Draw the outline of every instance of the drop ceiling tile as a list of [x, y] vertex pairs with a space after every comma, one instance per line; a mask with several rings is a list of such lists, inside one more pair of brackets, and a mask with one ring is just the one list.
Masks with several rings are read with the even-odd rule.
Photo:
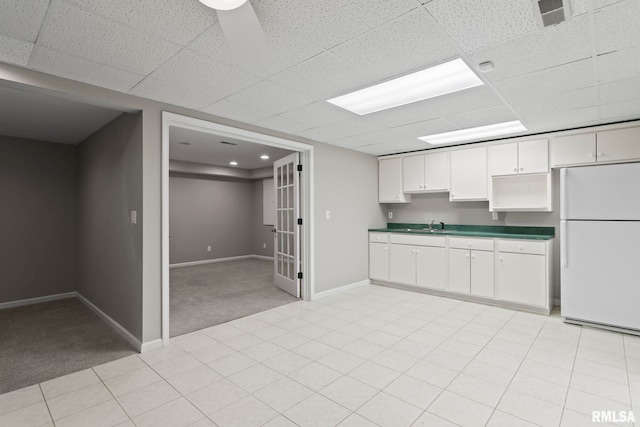
[[505, 105], [504, 101], [496, 94], [495, 90], [488, 85], [481, 86], [442, 96], [425, 101], [427, 107], [437, 113], [439, 117], [444, 117], [464, 113], [469, 111], [486, 109]]
[[595, 31], [596, 49], [598, 54], [609, 52], [640, 45], [640, 26], [638, 23], [640, 20], [640, 2], [636, 1], [627, 1], [618, 3], [612, 6], [602, 9], [594, 14], [595, 20]]
[[470, 112], [453, 116], [446, 117], [445, 120], [462, 129], [476, 127], [491, 124], [518, 120], [518, 116], [513, 111], [510, 107], [500, 107]]
[[35, 42], [45, 17], [49, 4], [49, 0], [1, 0], [0, 7], [2, 11], [0, 15], [0, 34], [17, 39], [31, 42]]
[[366, 115], [368, 119], [389, 127], [394, 127], [426, 120], [436, 118], [439, 116], [439, 112], [434, 109], [431, 100], [425, 100], [406, 105], [385, 110]]
[[457, 42], [463, 50], [469, 51], [496, 44], [500, 42], [537, 31], [538, 27], [533, 12], [531, 1], [475, 0], [434, 0], [424, 5], [427, 9], [439, 23]]
[[416, 138], [424, 136], [457, 130], [455, 126], [448, 122], [442, 119], [435, 119], [414, 123], [392, 128], [408, 137], [412, 137]]
[[316, 46], [327, 49], [331, 48], [378, 26], [415, 8], [418, 4], [413, 0], [397, 0], [393, 1], [383, 0], [326, 0], [322, 1], [300, 1], [296, 7], [289, 9], [281, 9], [279, 20], [300, 33], [313, 35], [313, 42]]
[[294, 91], [265, 80], [260, 82], [229, 97], [228, 100], [235, 103], [259, 109], [259, 110], [276, 114], [291, 110], [316, 101], [311, 97]]
[[28, 63], [34, 47], [33, 43], [13, 38], [0, 35], [0, 61], [21, 66], [26, 66]]
[[525, 124], [530, 132], [547, 132], [567, 129], [595, 124], [599, 121], [599, 107], [593, 106], [546, 115], [539, 115], [525, 120]]
[[593, 5], [595, 10], [599, 9], [613, 5], [624, 1], [629, 1], [627, 0], [593, 0]]
[[177, 45], [137, 31], [128, 26], [88, 12], [74, 5], [58, 0], [52, 4], [47, 23], [38, 40], [38, 44], [66, 53], [81, 57], [120, 69], [140, 74], [148, 74], [177, 53], [181, 48]]
[[558, 25], [544, 29], [522, 37], [472, 52], [469, 56], [474, 63], [481, 63], [485, 61], [492, 61], [495, 66], [494, 71], [485, 75], [489, 80], [494, 82], [518, 76], [591, 57], [591, 44], [584, 41], [591, 39], [588, 15], [584, 15]]
[[640, 76], [640, 47], [634, 47], [634, 48], [622, 50], [603, 55], [596, 56], [596, 69], [598, 80], [600, 84], [635, 78]]
[[358, 147], [361, 147], [365, 145], [371, 145], [357, 138], [351, 137], [345, 137], [347, 138], [342, 138], [335, 140], [329, 141], [328, 144], [338, 146], [343, 148], [354, 149]]
[[433, 148], [432, 145], [417, 139], [406, 139], [402, 140], [372, 145], [369, 145], [355, 148], [355, 150], [375, 155], [390, 154]]
[[271, 116], [273, 114], [265, 112], [246, 106], [240, 105], [224, 99], [223, 99], [202, 109], [203, 112], [226, 118], [247, 123], [253, 123]]
[[562, 93], [554, 96], [553, 96], [512, 106], [526, 121], [533, 117], [558, 113], [571, 110], [594, 106], [598, 104], [598, 93], [596, 87], [590, 87]]
[[618, 81], [611, 83], [599, 85], [599, 98], [601, 103], [606, 104], [615, 103], [625, 101], [631, 101], [636, 99], [640, 99], [640, 77], [626, 80]]
[[578, 16], [589, 12], [589, 8], [590, 0], [571, 0], [570, 4], [571, 8], [571, 13], [572, 17]]
[[451, 39], [434, 20], [424, 8], [418, 8], [398, 18], [336, 47], [330, 51], [356, 67], [368, 70], [367, 73], [378, 79], [387, 79], [426, 67], [460, 55], [459, 49]]
[[407, 138], [405, 134], [397, 130], [388, 128], [378, 129], [378, 130], [355, 135], [355, 138], [359, 139], [366, 142], [368, 144], [376, 144], [400, 140]]
[[634, 119], [640, 119], [640, 98], [632, 100], [607, 104], [601, 106], [601, 119], [611, 121]]
[[78, 81], [118, 91], [127, 92], [144, 78], [142, 75], [120, 70], [101, 64], [53, 50], [43, 47], [36, 47], [30, 62], [30, 68], [43, 72]]
[[330, 141], [373, 131], [384, 129], [382, 126], [371, 122], [363, 118], [359, 117], [317, 127], [298, 133], [299, 135], [322, 142]]
[[74, 3], [108, 18], [121, 22], [141, 32], [165, 39], [184, 46], [194, 39], [217, 21], [217, 16], [214, 10], [205, 6], [198, 1], [150, 0], [138, 0], [134, 1], [126, 0], [68, 0]]
[[590, 58], [579, 61], [520, 76], [510, 79], [502, 80], [493, 84], [494, 88], [510, 103], [516, 104], [531, 100], [552, 96], [559, 93], [591, 86], [595, 83], [593, 60]]
[[258, 126], [266, 128], [275, 130], [286, 133], [294, 134], [310, 128], [310, 125], [301, 123], [294, 120], [276, 115], [254, 123]]
[[260, 81], [257, 77], [232, 66], [201, 55], [188, 49], [183, 49], [151, 74], [153, 78], [164, 81], [169, 85], [179, 82], [184, 86], [199, 88], [204, 92], [215, 95], [216, 100], [223, 98], [248, 87]]
[[218, 100], [214, 94], [208, 93], [198, 88], [183, 82], [174, 82], [170, 84], [163, 80], [159, 80], [151, 77], [147, 77], [130, 91], [131, 94], [158, 101], [187, 108], [198, 110], [207, 106]]
[[295, 120], [302, 123], [306, 123], [315, 127], [359, 117], [357, 115], [341, 108], [335, 106], [325, 101], [319, 101], [279, 114], [283, 117]]
[[367, 75], [350, 64], [331, 53], [325, 52], [274, 76], [271, 80], [281, 85], [313, 96], [320, 100], [326, 100], [361, 88], [375, 81], [373, 77]]

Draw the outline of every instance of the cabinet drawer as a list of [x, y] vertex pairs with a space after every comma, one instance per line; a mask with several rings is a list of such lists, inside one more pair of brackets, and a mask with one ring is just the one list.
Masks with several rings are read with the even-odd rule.
[[498, 240], [498, 250], [501, 252], [522, 253], [538, 255], [545, 255], [546, 251], [546, 245], [544, 242], [536, 241], [510, 240]]
[[465, 238], [459, 237], [453, 237], [449, 239], [449, 247], [459, 249], [470, 249], [479, 250], [494, 251], [494, 240], [492, 239]]
[[388, 242], [388, 234], [386, 233], [369, 233], [369, 241], [372, 242], [379, 242], [384, 243]]
[[398, 244], [406, 244], [418, 246], [425, 246], [446, 247], [446, 238], [443, 236], [425, 236], [421, 235], [399, 234], [390, 234], [390, 242]]

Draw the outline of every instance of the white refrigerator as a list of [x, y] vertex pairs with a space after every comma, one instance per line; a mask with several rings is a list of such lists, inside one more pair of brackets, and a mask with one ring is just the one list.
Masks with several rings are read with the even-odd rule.
[[562, 169], [561, 174], [561, 314], [566, 322], [592, 325], [636, 334], [640, 334], [640, 163], [631, 163]]

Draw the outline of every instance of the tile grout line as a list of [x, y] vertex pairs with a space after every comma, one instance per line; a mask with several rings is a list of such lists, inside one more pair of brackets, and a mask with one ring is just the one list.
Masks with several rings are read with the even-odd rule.
[[53, 416], [49, 407], [49, 404], [47, 400], [44, 395], [44, 393], [41, 386], [42, 382], [38, 384], [38, 389], [39, 389], [42, 396], [44, 402], [47, 408], [51, 421], [54, 426], [56, 425], [56, 421], [54, 420]]

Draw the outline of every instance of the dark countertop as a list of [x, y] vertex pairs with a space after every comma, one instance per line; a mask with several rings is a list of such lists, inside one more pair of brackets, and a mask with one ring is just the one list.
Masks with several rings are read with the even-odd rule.
[[368, 232], [387, 232], [426, 235], [440, 235], [463, 236], [493, 238], [504, 238], [538, 240], [549, 240], [555, 238], [555, 227], [514, 226], [493, 226], [475, 225], [445, 224], [445, 230], [440, 232], [441, 224], [434, 224], [433, 228], [440, 231], [434, 232], [430, 232], [422, 229], [430, 227], [426, 224], [388, 223], [387, 228], [369, 229]]

